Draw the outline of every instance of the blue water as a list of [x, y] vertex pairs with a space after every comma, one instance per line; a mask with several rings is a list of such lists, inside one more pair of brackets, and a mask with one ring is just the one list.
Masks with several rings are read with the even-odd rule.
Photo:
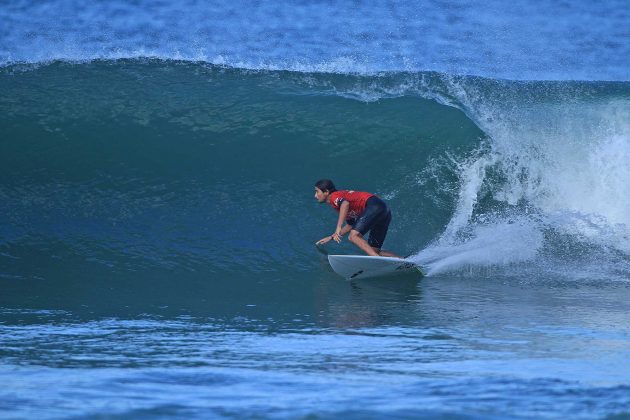
[[[0, 4], [0, 381], [0, 418], [122, 417], [405, 418], [624, 418], [630, 415], [630, 164], [630, 12], [625, 2], [279, 2], [267, 3], [14, 1]], [[338, 278], [312, 244], [335, 228], [335, 212], [312, 199], [314, 181], [330, 176], [341, 187], [375, 192], [389, 203], [393, 216], [385, 247], [422, 265], [428, 275], [354, 281]], [[328, 252], [356, 253], [351, 243], [327, 244]]]
[[160, 1], [95, 1], [87, 5], [79, 1], [58, 1], [35, 2], [26, 0], [4, 3], [0, 9], [3, 27], [0, 33], [0, 63], [107, 58], [125, 58], [143, 56], [202, 61], [239, 67], [305, 70], [375, 72], [387, 70], [428, 70], [459, 74], [471, 74], [513, 79], [596, 80], [628, 80], [629, 32], [630, 11], [625, 0], [587, 1], [525, 1], [407, 2], [403, 1], [371, 2], [328, 1], [222, 2], [181, 1], [173, 3]]

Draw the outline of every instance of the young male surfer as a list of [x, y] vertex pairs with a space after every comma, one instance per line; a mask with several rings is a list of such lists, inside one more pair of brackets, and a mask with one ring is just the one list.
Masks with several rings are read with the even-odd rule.
[[[321, 203], [328, 202], [339, 214], [335, 233], [318, 241], [315, 245], [322, 245], [334, 239], [337, 243], [341, 242], [342, 237], [349, 232], [349, 240], [367, 254], [373, 256], [401, 257], [395, 254], [381, 249], [391, 220], [391, 213], [385, 202], [372, 193], [349, 190], [336, 190], [333, 182], [328, 179], [321, 179], [315, 185], [315, 198]], [[369, 237], [367, 241], [362, 237], [369, 231]]]

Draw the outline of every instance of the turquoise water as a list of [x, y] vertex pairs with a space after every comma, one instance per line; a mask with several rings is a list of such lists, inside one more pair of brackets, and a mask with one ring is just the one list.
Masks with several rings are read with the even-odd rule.
[[[177, 9], [162, 3], [95, 3], [89, 7], [63, 1], [42, 3], [18, 2], [0, 7], [6, 26], [0, 33], [0, 377], [0, 416], [11, 418], [119, 417], [410, 418], [600, 418], [629, 416], [630, 396], [630, 307], [630, 189], [630, 86], [627, 81], [626, 9], [613, 1], [602, 5], [518, 3], [512, 12], [497, 4], [392, 4], [354, 7], [352, 20], [345, 4], [205, 5], [190, 2]], [[385, 247], [423, 265], [428, 275], [356, 281], [338, 278], [312, 244], [335, 228], [336, 213], [312, 199], [314, 182], [323, 177], [333, 178], [339, 187], [371, 191], [386, 199], [394, 213]], [[326, 245], [329, 252], [352, 253], [356, 250], [347, 242]], [[515, 26], [528, 4], [530, 27]], [[259, 18], [254, 26], [241, 19], [248, 11]], [[537, 39], [527, 36], [537, 28], [547, 35]]]

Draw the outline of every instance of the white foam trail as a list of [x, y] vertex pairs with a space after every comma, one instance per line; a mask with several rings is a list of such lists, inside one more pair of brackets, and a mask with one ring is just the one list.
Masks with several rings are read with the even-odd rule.
[[473, 214], [474, 209], [478, 199], [479, 193], [485, 178], [486, 169], [490, 166], [495, 163], [495, 155], [486, 156], [488, 155], [472, 159], [468, 162], [460, 163], [452, 159], [458, 169], [461, 187], [458, 196], [458, 202], [455, 213], [449, 222], [441, 239], [442, 241], [451, 242], [455, 239], [458, 232], [468, 225]]
[[543, 243], [543, 235], [541, 229], [530, 220], [524, 219], [514, 221], [508, 220], [495, 221], [493, 224], [475, 226], [469, 238], [458, 243], [441, 241], [425, 249], [410, 259], [424, 267], [428, 275], [434, 275], [449, 271], [481, 266], [500, 266], [527, 261], [533, 259]]

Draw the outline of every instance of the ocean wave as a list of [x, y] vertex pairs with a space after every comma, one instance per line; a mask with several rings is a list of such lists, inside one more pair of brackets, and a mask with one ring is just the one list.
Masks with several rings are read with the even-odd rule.
[[[524, 264], [547, 269], [554, 260], [565, 261], [570, 270], [599, 254], [604, 256], [602, 276], [628, 278], [627, 256], [630, 252], [627, 196], [630, 85], [622, 82], [520, 82], [428, 72], [383, 72], [373, 75], [316, 73], [262, 70], [254, 71], [182, 61], [146, 60], [114, 60], [77, 63], [57, 62], [24, 70], [22, 65], [5, 66], [0, 72], [0, 85], [5, 93], [0, 99], [4, 177], [0, 190], [1, 212], [7, 216], [0, 226], [2, 276], [25, 275], [23, 261], [46, 260], [25, 272], [42, 277], [52, 275], [46, 267], [76, 262], [120, 273], [155, 269], [210, 272], [243, 271], [266, 273], [312, 271], [318, 266], [311, 244], [329, 231], [335, 215], [315, 204], [310, 195], [314, 180], [330, 176], [343, 187], [373, 191], [387, 199], [395, 213], [387, 245], [400, 253], [412, 253], [435, 274], [465, 272], [471, 267], [514, 267], [522, 273]], [[571, 259], [566, 244], [583, 250], [581, 262]], [[346, 244], [339, 251], [354, 251]]]

